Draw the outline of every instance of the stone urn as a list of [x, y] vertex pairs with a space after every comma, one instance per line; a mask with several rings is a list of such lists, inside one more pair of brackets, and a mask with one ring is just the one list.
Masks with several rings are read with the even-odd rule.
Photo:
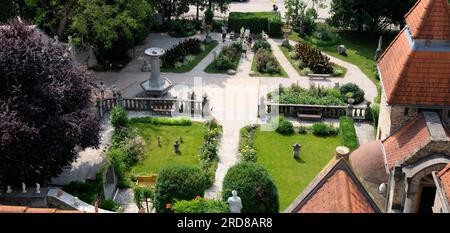
[[282, 43], [282, 46], [288, 48], [292, 47], [291, 46], [289, 42], [289, 39], [288, 38], [292, 30], [290, 30], [292, 29], [288, 26], [282, 29], [284, 39]]

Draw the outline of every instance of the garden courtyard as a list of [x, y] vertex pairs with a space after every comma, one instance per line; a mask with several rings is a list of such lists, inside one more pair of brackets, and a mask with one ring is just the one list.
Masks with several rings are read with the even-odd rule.
[[[377, 117], [376, 106], [379, 101], [379, 82], [374, 68], [378, 37], [351, 33], [323, 24], [322, 19], [328, 16], [323, 7], [312, 21], [314, 27], [308, 35], [300, 35], [297, 29], [286, 24], [286, 9], [274, 13], [270, 9], [253, 12], [251, 2], [231, 5], [236, 9], [247, 8], [246, 12], [231, 12], [225, 15], [217, 14], [208, 19], [207, 31], [191, 18], [175, 18], [150, 29], [125, 49], [128, 57], [118, 65], [114, 61], [104, 60], [92, 68], [95, 82], [103, 88], [99, 100], [114, 106], [103, 112], [100, 149], [86, 149], [78, 154], [78, 159], [52, 183], [78, 195], [78, 184], [91, 191], [85, 201], [92, 205], [102, 192], [98, 183], [91, 184], [92, 180], [98, 181], [103, 164], [112, 164], [118, 176], [118, 191], [103, 205], [113, 211], [135, 212], [143, 210], [143, 203], [150, 199], [157, 212], [180, 212], [187, 204], [181, 201], [207, 202], [211, 212], [226, 212], [223, 201], [236, 189], [244, 200], [244, 211], [251, 212], [248, 201], [257, 198], [248, 191], [259, 187], [239, 187], [240, 181], [256, 177], [252, 172], [264, 178], [271, 197], [259, 201], [268, 204], [257, 211], [282, 212], [333, 158], [337, 147], [345, 145], [352, 150], [374, 138]], [[137, 112], [122, 100], [141, 102], [177, 100], [192, 103], [180, 109], [162, 109], [160, 102], [156, 108], [167, 115]], [[143, 83], [153, 75], [154, 64], [160, 64], [160, 76], [172, 84], [167, 96], [151, 97], [143, 90]], [[265, 132], [260, 128], [281, 116], [296, 132], [280, 133], [278, 128]], [[249, 138], [250, 153], [244, 152], [242, 130], [251, 125], [259, 127]], [[139, 177], [157, 175], [158, 181], [150, 187], [138, 187], [135, 182]], [[147, 48], [162, 48], [158, 63], [150, 63]], [[252, 42], [247, 45], [248, 37], [239, 29], [252, 26]], [[293, 144], [301, 145], [299, 159], [293, 159]], [[270, 115], [269, 105], [284, 111], [278, 116]], [[194, 102], [201, 106], [202, 114], [191, 114]], [[382, 47], [386, 48], [392, 38], [388, 32]], [[257, 1], [260, 8], [271, 6], [270, 2]], [[347, 53], [341, 54], [337, 48], [345, 43]], [[320, 113], [300, 113], [305, 108], [315, 111], [320, 108]], [[220, 34], [223, 24], [227, 30], [225, 38]], [[275, 1], [282, 7], [285, 1]], [[249, 172], [243, 172], [241, 167], [248, 168]], [[207, 18], [207, 12], [202, 12], [201, 16]], [[323, 130], [316, 134], [316, 127]], [[192, 5], [189, 14], [193, 15]]]

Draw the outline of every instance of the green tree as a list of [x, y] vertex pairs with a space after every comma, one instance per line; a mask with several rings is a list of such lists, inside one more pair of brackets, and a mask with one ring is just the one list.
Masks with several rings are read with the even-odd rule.
[[160, 14], [162, 14], [164, 19], [168, 21], [170, 21], [172, 16], [177, 17], [178, 17], [184, 13], [187, 13], [189, 10], [189, 6], [192, 2], [191, 1], [181, 0], [152, 0], [152, 2], [155, 7]]
[[72, 19], [71, 28], [74, 43], [83, 46], [92, 45], [99, 59], [100, 64], [108, 61], [121, 59], [125, 57], [129, 48], [144, 38], [148, 31], [153, 13], [153, 7], [145, 0], [116, 1], [112, 2], [104, 0], [79, 0], [77, 10]]
[[417, 0], [375, 0], [371, 1], [361, 0], [333, 0], [330, 11], [333, 15], [329, 20], [330, 24], [337, 27], [348, 28], [360, 31], [378, 32], [386, 28], [392, 24], [397, 24], [404, 25], [404, 16], [416, 1]]

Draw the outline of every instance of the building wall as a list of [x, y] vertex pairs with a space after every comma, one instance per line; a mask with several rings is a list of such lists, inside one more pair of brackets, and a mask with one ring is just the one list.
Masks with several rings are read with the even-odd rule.
[[387, 105], [384, 89], [383, 87], [381, 95], [380, 110], [378, 124], [377, 134], [377, 139], [382, 140], [383, 140], [389, 136], [390, 130], [391, 125], [390, 118], [391, 107]]
[[380, 113], [377, 134], [377, 139], [382, 140], [386, 139], [388, 137], [393, 133], [398, 130], [409, 121], [418, 115], [419, 111], [417, 108], [409, 108], [397, 106], [392, 106], [387, 104], [386, 98], [383, 89], [382, 96], [380, 106]]

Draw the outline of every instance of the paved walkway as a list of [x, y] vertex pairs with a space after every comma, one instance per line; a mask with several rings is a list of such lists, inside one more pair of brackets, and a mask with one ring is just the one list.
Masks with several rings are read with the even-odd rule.
[[123, 213], [137, 213], [139, 212], [139, 208], [138, 207], [135, 203], [134, 198], [134, 194], [132, 190], [133, 189], [123, 189], [119, 190], [114, 200], [116, 203], [120, 205], [123, 210]]
[[374, 126], [368, 123], [364, 122], [356, 122], [354, 123], [357, 136], [359, 145], [362, 145], [374, 140], [375, 139]]

